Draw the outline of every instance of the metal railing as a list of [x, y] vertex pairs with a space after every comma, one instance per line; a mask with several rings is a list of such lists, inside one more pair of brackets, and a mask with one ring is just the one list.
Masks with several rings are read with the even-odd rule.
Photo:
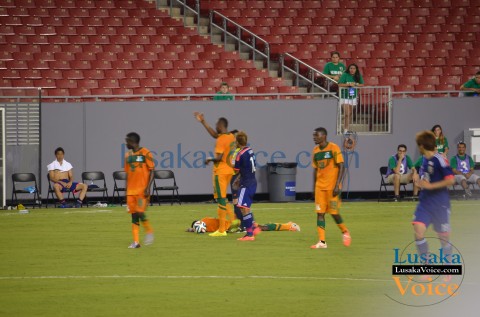
[[387, 134], [392, 133], [392, 94], [390, 86], [367, 86], [365, 87], [339, 87], [339, 94], [340, 98], [338, 104], [337, 127], [337, 133], [342, 134], [345, 130], [354, 131], [358, 134]]
[[[218, 12], [214, 10], [210, 12], [210, 28], [211, 36], [213, 37], [215, 29], [222, 31], [224, 45], [228, 44], [228, 37], [233, 38], [235, 41], [240, 54], [242, 51], [242, 47], [246, 47], [252, 51], [252, 59], [256, 62], [258, 55], [265, 60], [267, 70], [270, 70], [270, 54], [269, 43], [247, 29]], [[215, 22], [216, 18], [220, 18], [221, 26]], [[250, 43], [244, 40], [244, 36], [247, 37]], [[229, 30], [234, 29], [235, 34]]]
[[[42, 102], [79, 102], [92, 101], [99, 102], [106, 101], [104, 102], [121, 100], [128, 101], [185, 101], [212, 100], [216, 94], [143, 94], [141, 95], [97, 95], [75, 96], [46, 96], [44, 94], [41, 98]], [[323, 98], [334, 95], [334, 93], [250, 93], [252, 94], [243, 93], [241, 94], [230, 94], [236, 100], [270, 100], [293, 99], [302, 99]], [[20, 103], [32, 100], [32, 97], [26, 96], [0, 96], [0, 103]]]
[[396, 98], [419, 98], [440, 97], [464, 97], [464, 93], [467, 91], [453, 90], [449, 90], [447, 91], [411, 91], [391, 92], [395, 99]]
[[[280, 54], [280, 70], [282, 79], [285, 75], [285, 72], [289, 72], [293, 74], [295, 79], [293, 84], [298, 87], [300, 86], [300, 80], [304, 81], [307, 86], [313, 88], [317, 88], [324, 92], [329, 92], [332, 87], [337, 84], [337, 82], [325, 75], [323, 73], [288, 53]], [[319, 81], [323, 84], [316, 82], [317, 75], [323, 80]], [[306, 76], [302, 75], [302, 68], [306, 69]], [[334, 94], [332, 95], [338, 99], [338, 97]], [[288, 66], [292, 63], [292, 67]]]

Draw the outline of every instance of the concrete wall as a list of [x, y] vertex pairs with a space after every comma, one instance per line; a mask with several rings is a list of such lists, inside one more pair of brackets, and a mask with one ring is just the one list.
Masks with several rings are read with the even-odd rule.
[[[154, 152], [157, 169], [171, 169], [175, 171], [181, 194], [211, 194], [211, 167], [204, 167], [201, 162], [213, 152], [214, 141], [193, 117], [193, 111], [204, 112], [206, 119], [213, 127], [218, 117], [226, 117], [230, 123], [229, 129], [246, 130], [251, 146], [255, 151], [260, 166], [257, 177], [259, 182], [258, 193], [268, 192], [266, 162], [298, 162], [297, 192], [306, 192], [312, 189], [312, 172], [310, 166], [310, 153], [313, 147], [312, 134], [314, 128], [322, 126], [329, 130], [329, 140], [340, 144], [342, 137], [335, 135], [337, 108], [335, 100], [300, 100], [296, 101], [174, 102], [117, 102], [58, 104], [42, 104], [42, 175], [47, 173], [46, 165], [55, 159], [53, 153], [56, 146], [63, 146], [66, 152], [66, 160], [73, 164], [75, 176], [78, 180], [82, 171], [102, 171], [106, 174], [110, 193], [113, 186], [112, 171], [122, 170], [122, 161], [125, 149], [123, 142], [126, 134], [134, 130], [142, 136], [141, 144]], [[395, 99], [393, 118], [393, 135], [359, 136], [357, 151], [348, 157], [351, 164], [349, 170], [350, 181], [348, 190], [353, 191], [369, 191], [378, 190], [379, 182], [378, 167], [386, 164], [389, 156], [395, 153], [397, 144], [404, 143], [408, 146], [408, 152], [414, 160], [418, 155], [414, 140], [415, 133], [423, 129], [429, 129], [435, 124], [441, 124], [455, 152], [455, 142], [463, 138], [463, 130], [480, 126], [480, 106], [478, 98], [442, 98], [420, 99]], [[44, 193], [42, 197], [46, 197], [46, 178], [42, 176]]]

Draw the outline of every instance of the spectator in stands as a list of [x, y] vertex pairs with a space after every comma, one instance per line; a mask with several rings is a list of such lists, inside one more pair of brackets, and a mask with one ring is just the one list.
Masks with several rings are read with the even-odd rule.
[[[386, 175], [386, 183], [394, 185], [394, 200], [399, 202], [400, 198], [400, 185], [410, 183], [414, 178], [417, 172], [417, 171], [409, 155], [406, 154], [407, 150], [407, 146], [403, 144], [399, 144], [397, 148], [397, 154], [391, 156], [388, 163], [388, 169]], [[413, 191], [414, 197], [418, 195], [418, 187], [414, 186]]]
[[480, 96], [480, 71], [478, 71], [475, 75], [475, 77], [469, 80], [463, 84], [460, 88], [460, 90], [465, 91], [469, 91], [463, 94], [467, 97], [478, 96], [476, 97]]
[[60, 202], [60, 208], [67, 208], [72, 207], [67, 204], [64, 198], [63, 193], [68, 192], [80, 192], [79, 198], [77, 200], [74, 206], [78, 208], [82, 207], [83, 201], [86, 195], [87, 190], [88, 186], [82, 183], [73, 182], [73, 168], [71, 164], [64, 159], [64, 150], [62, 147], [58, 147], [55, 151], [56, 160], [55, 160], [47, 166], [48, 171], [50, 180], [53, 184], [54, 190], [57, 197]]
[[349, 131], [349, 126], [351, 122], [353, 109], [357, 106], [357, 90], [355, 87], [363, 86], [364, 82], [357, 65], [355, 64], [350, 64], [345, 72], [341, 76], [338, 83], [339, 87], [347, 88], [348, 89], [343, 89], [340, 97], [343, 111], [344, 115], [344, 127], [345, 131]]
[[229, 86], [226, 82], [222, 82], [220, 89], [213, 98], [213, 100], [233, 100], [234, 98], [229, 91]]
[[336, 51], [335, 51], [331, 53], [331, 62], [328, 62], [324, 67], [323, 74], [332, 79], [338, 82], [342, 74], [345, 72], [346, 68], [344, 64], [340, 62], [340, 53]]
[[450, 161], [450, 165], [455, 175], [455, 180], [457, 184], [461, 185], [465, 192], [466, 196], [471, 197], [472, 193], [469, 188], [469, 184], [476, 184], [480, 187], [480, 177], [474, 173], [475, 164], [473, 160], [466, 152], [466, 144], [462, 141], [457, 144], [457, 155], [453, 156]]
[[446, 158], [449, 150], [449, 147], [447, 138], [443, 135], [443, 131], [440, 125], [439, 126], [438, 124], [433, 126], [431, 130], [434, 134], [436, 138], [437, 152], [441, 154]]

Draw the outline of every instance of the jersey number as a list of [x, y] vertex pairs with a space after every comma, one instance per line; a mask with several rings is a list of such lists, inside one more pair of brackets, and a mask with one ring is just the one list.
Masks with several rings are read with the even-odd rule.
[[255, 173], [256, 172], [255, 161], [254, 157], [250, 157], [250, 161], [252, 166], [252, 173]]

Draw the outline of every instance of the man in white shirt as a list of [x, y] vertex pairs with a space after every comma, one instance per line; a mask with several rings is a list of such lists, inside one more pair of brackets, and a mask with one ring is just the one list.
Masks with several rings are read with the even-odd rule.
[[55, 193], [60, 202], [60, 208], [65, 208], [69, 206], [66, 203], [64, 198], [63, 193], [68, 192], [80, 192], [80, 194], [75, 205], [77, 207], [81, 207], [87, 191], [88, 186], [82, 183], [73, 182], [73, 168], [71, 164], [64, 159], [64, 148], [58, 147], [55, 151], [56, 160], [49, 164], [47, 167], [49, 173], [50, 181], [54, 183], [53, 188], [54, 186]]

